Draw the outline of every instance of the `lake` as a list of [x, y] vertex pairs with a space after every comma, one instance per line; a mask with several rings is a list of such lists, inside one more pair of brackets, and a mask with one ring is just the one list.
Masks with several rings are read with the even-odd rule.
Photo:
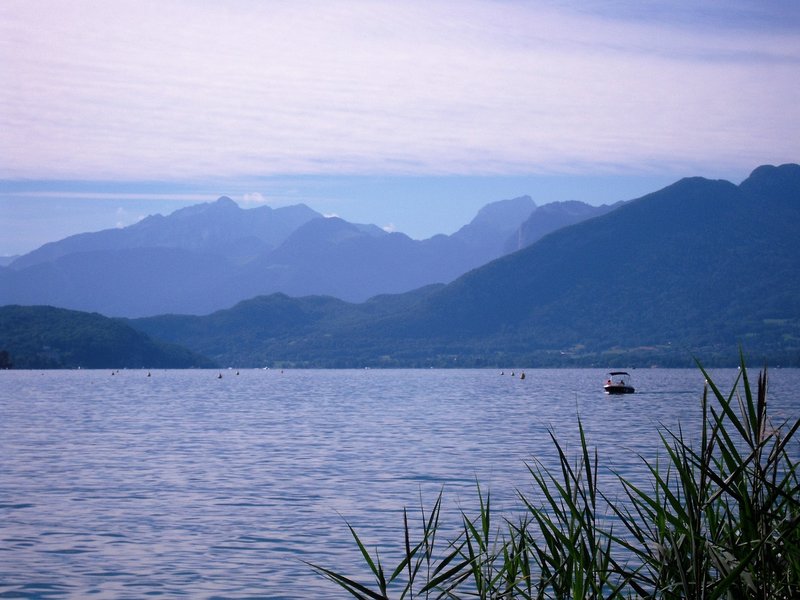
[[[390, 559], [402, 546], [402, 508], [408, 506], [412, 519], [418, 519], [420, 499], [428, 509], [443, 489], [446, 523], [457, 527], [460, 509], [471, 514], [477, 503], [476, 480], [491, 493], [493, 506], [506, 514], [519, 509], [515, 490], [528, 491], [531, 480], [526, 466], [534, 457], [555, 465], [549, 428], [572, 449], [577, 438], [576, 414], [581, 414], [590, 445], [599, 449], [601, 465], [634, 477], [643, 473], [639, 455], [653, 458], [659, 447], [657, 425], [681, 423], [688, 436], [696, 432], [704, 378], [698, 370], [632, 370], [637, 394], [612, 398], [602, 393], [603, 371], [591, 369], [527, 370], [525, 379], [495, 370], [239, 370], [213, 371], [3, 371], [0, 379], [0, 598], [140, 598], [148, 596], [207, 598], [341, 598], [344, 594], [310, 570], [304, 560], [367, 578], [345, 522], [352, 523], [364, 541]], [[770, 413], [774, 420], [800, 415], [800, 369], [770, 370]], [[714, 381], [727, 393], [737, 370], [713, 370]]]

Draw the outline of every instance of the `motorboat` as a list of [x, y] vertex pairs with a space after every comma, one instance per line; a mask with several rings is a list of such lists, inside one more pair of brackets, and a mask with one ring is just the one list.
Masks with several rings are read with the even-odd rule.
[[631, 382], [631, 376], [626, 371], [612, 371], [607, 374], [604, 389], [607, 394], [625, 394], [634, 393], [635, 389]]

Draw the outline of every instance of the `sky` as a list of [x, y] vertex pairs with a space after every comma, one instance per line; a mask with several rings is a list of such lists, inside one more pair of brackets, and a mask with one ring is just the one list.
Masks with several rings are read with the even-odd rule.
[[229, 195], [244, 208], [265, 204], [276, 207], [303, 202], [321, 213], [404, 232], [418, 239], [458, 230], [486, 203], [527, 194], [539, 204], [572, 199], [599, 204], [635, 198], [690, 175], [741, 182], [756, 166], [800, 161], [800, 4], [794, 0], [665, 0], [415, 1], [98, 0], [3, 0], [0, 4], [0, 256], [28, 252], [42, 244], [75, 233], [129, 225], [146, 216]]

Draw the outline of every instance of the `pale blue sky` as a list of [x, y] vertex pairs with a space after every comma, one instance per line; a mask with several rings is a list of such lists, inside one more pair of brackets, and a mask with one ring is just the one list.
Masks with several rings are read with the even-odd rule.
[[0, 255], [23, 252], [72, 233], [130, 224], [143, 216], [228, 194], [244, 206], [304, 202], [320, 212], [403, 231], [417, 238], [455, 231], [487, 202], [529, 193], [537, 203], [576, 198], [595, 204], [633, 198], [691, 174], [740, 181], [757, 165], [800, 161], [800, 6], [796, 1], [493, 1], [485, 0], [381, 2], [355, 1], [70, 1], [3, 0], [0, 13]]

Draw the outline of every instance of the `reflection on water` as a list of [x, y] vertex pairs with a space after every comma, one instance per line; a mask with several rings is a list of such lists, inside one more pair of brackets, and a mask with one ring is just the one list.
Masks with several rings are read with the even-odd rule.
[[[526, 463], [534, 457], [554, 466], [549, 429], [572, 449], [578, 438], [575, 417], [580, 414], [591, 446], [598, 446], [602, 464], [633, 478], [644, 473], [640, 456], [652, 457], [659, 448], [656, 426], [681, 421], [687, 436], [696, 431], [703, 380], [696, 370], [633, 370], [636, 395], [611, 397], [602, 394], [602, 370], [581, 370], [527, 370], [525, 380], [491, 370], [238, 371], [174, 371], [120, 371], [0, 372], [0, 596], [40, 598], [140, 598], [148, 595], [241, 598], [339, 597], [335, 588], [318, 578], [303, 561], [314, 562], [361, 574], [345, 519], [389, 561], [401, 545], [402, 507], [430, 506], [443, 488], [447, 523], [455, 528], [461, 508], [469, 512], [476, 506], [475, 481], [491, 491], [493, 506], [508, 513], [517, 509], [516, 490], [530, 491]], [[799, 414], [800, 370], [771, 371], [770, 410], [775, 417]], [[725, 369], [712, 374], [726, 392], [737, 372]], [[613, 486], [613, 478], [607, 470], [602, 481]]]

